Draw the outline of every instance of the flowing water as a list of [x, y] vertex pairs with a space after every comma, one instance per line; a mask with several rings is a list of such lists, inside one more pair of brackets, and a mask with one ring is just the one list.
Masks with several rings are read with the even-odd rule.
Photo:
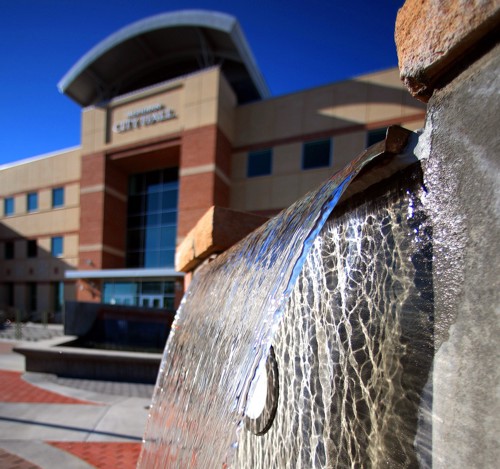
[[[418, 257], [419, 245], [428, 241], [415, 207], [417, 202], [410, 193], [400, 201], [388, 203], [377, 215], [362, 214], [336, 226], [326, 222], [345, 189], [365, 165], [381, 154], [372, 147], [349, 166], [204, 268], [194, 278], [177, 314], [165, 349], [146, 429], [139, 467], [211, 468], [228, 467], [236, 463], [244, 467], [358, 467], [363, 460], [372, 460], [375, 466], [390, 454], [400, 454], [410, 467], [417, 458], [409, 448], [417, 438], [417, 406], [422, 378], [416, 386], [406, 383], [401, 364], [418, 358], [408, 345], [412, 320], [400, 319], [403, 309], [422, 293], [415, 285], [416, 272], [426, 262]], [[265, 363], [273, 339], [286, 345], [277, 349], [277, 362], [289, 370], [288, 399], [281, 399], [282, 415], [263, 438], [244, 430], [245, 411], [250, 415], [257, 378], [265, 372]], [[302, 314], [317, 322], [315, 333], [309, 336], [311, 326], [296, 327], [301, 347], [291, 359], [292, 339], [280, 330], [281, 320]], [[282, 446], [276, 446], [277, 460], [259, 460], [254, 449], [280, 429]], [[314, 407], [320, 414], [312, 416], [311, 378], [326, 398]], [[403, 428], [400, 409], [411, 417], [410, 428], [399, 441], [393, 434], [394, 430]], [[329, 311], [319, 316], [331, 324], [328, 332], [318, 324], [318, 311]], [[307, 359], [308, 354], [322, 356], [322, 360]], [[387, 354], [381, 350], [381, 343], [389, 346]], [[417, 391], [405, 392], [413, 386]]]

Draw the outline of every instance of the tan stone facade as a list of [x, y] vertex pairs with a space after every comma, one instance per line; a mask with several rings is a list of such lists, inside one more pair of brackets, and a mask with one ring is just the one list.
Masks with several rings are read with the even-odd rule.
[[[169, 169], [177, 174], [178, 187], [176, 244], [180, 243], [208, 208], [214, 205], [268, 216], [284, 208], [349, 162], [355, 155], [367, 146], [370, 132], [395, 123], [414, 130], [422, 126], [426, 107], [406, 94], [396, 68], [280, 97], [264, 99], [240, 105], [230, 85], [218, 67], [213, 67], [112, 99], [105, 103], [85, 108], [82, 112], [81, 147], [0, 168], [0, 309], [12, 307], [28, 312], [35, 301], [37, 311], [52, 310], [55, 283], [64, 282], [64, 298], [85, 301], [103, 301], [103, 282], [117, 269], [125, 279], [128, 266], [127, 230], [130, 180], [134, 175]], [[308, 142], [328, 142], [329, 154], [325, 163], [311, 169], [305, 168], [304, 149]], [[262, 151], [266, 152], [270, 168], [262, 175], [249, 174], [249, 155]], [[64, 206], [57, 208], [51, 206], [51, 189], [64, 187]], [[64, 249], [62, 255], [51, 256], [51, 239], [62, 236]], [[29, 193], [38, 193], [38, 209], [32, 212], [26, 210]], [[36, 240], [38, 251], [36, 257], [30, 259], [26, 253], [28, 240]], [[14, 199], [14, 213], [8, 216], [3, 212], [7, 199]], [[177, 282], [176, 299], [178, 303], [182, 277], [163, 276]], [[14, 243], [14, 259], [10, 258], [10, 243]], [[66, 272], [83, 272], [80, 279]], [[136, 270], [131, 270], [130, 277], [138, 275]]]

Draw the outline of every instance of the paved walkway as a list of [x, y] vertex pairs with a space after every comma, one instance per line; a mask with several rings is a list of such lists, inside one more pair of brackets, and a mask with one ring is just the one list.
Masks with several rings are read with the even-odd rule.
[[[153, 389], [152, 385], [58, 378], [52, 375], [24, 372], [24, 357], [11, 351], [13, 347], [23, 343], [0, 335], [0, 468], [5, 469], [25, 469], [29, 468], [50, 469], [87, 469], [91, 468], [122, 469], [135, 468], [140, 451], [142, 436], [147, 417]], [[39, 340], [47, 332], [30, 330], [30, 340]]]

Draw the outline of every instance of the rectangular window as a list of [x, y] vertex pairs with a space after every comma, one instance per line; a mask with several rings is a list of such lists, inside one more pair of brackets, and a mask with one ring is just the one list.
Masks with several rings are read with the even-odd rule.
[[252, 177], [270, 175], [272, 171], [272, 149], [266, 149], [257, 151], [249, 152], [247, 159], [247, 177]]
[[387, 130], [387, 128], [383, 127], [385, 128], [381, 128], [368, 131], [367, 136], [367, 147], [369, 147], [385, 139]]
[[331, 155], [331, 140], [329, 139], [303, 143], [302, 168], [305, 169], [311, 169], [331, 166], [330, 165]]
[[55, 208], [64, 206], [64, 188], [54, 188], [52, 191], [52, 207]]
[[29, 258], [33, 258], [37, 257], [37, 240], [28, 240], [27, 243], [27, 257]]
[[52, 284], [53, 302], [53, 306], [54, 312], [61, 312], [63, 308], [64, 300], [64, 282], [55, 282]]
[[35, 193], [28, 193], [27, 196], [27, 211], [29, 212], [33, 212], [38, 210], [38, 195], [35, 191]]
[[10, 216], [14, 214], [15, 205], [14, 204], [14, 197], [4, 198], [4, 215], [6, 216]]
[[12, 282], [8, 282], [7, 284], [6, 282], [6, 296], [7, 306], [14, 306], [14, 285]]
[[177, 228], [178, 178], [178, 168], [170, 168], [162, 170], [132, 175], [129, 180], [127, 230], [127, 254], [126, 263], [127, 267], [153, 268], [160, 267], [169, 267], [174, 265], [174, 258]]
[[13, 259], [14, 259], [14, 242], [10, 241], [6, 241], [4, 247], [4, 257], [6, 260]]
[[36, 311], [37, 309], [37, 284], [33, 282], [29, 282], [31, 283], [28, 283], [28, 304], [30, 312]]
[[51, 240], [51, 252], [52, 256], [57, 257], [61, 257], [63, 254], [63, 237], [53, 237]]

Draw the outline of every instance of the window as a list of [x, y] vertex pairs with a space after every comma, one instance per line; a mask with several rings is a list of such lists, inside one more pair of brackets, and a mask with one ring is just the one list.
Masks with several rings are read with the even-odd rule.
[[64, 298], [64, 282], [53, 282], [52, 285], [53, 304], [53, 308], [54, 312], [60, 312], [63, 310]]
[[247, 166], [247, 177], [254, 177], [259, 176], [270, 175], [272, 171], [272, 149], [266, 149], [264, 150], [256, 151], [248, 153]]
[[10, 282], [9, 282], [7, 283], [6, 284], [6, 298], [7, 306], [14, 306], [14, 283]]
[[4, 257], [6, 260], [13, 259], [14, 259], [14, 242], [12, 241], [6, 241], [4, 247]]
[[133, 175], [129, 180], [127, 228], [127, 254], [126, 263], [127, 267], [153, 268], [174, 266], [177, 225], [178, 175], [177, 167], [162, 170]]
[[61, 257], [63, 254], [63, 238], [61, 237], [53, 237], [51, 240], [51, 252], [52, 256], [57, 257]]
[[325, 140], [322, 140], [304, 143], [303, 149], [302, 168], [305, 169], [313, 169], [315, 168], [328, 167], [330, 164], [331, 146], [331, 142], [330, 138]]
[[32, 312], [37, 310], [37, 284], [33, 282], [31, 282], [27, 284], [28, 289], [28, 302], [29, 310]]
[[33, 258], [37, 257], [37, 241], [35, 240], [28, 240], [27, 243], [27, 257], [29, 258]]
[[4, 214], [5, 216], [9, 216], [14, 214], [14, 197], [4, 198]]
[[383, 127], [385, 128], [381, 128], [368, 131], [367, 136], [367, 147], [369, 147], [380, 141], [384, 140], [386, 136], [387, 128]]
[[52, 190], [52, 207], [55, 208], [64, 206], [64, 188], [56, 188]]
[[32, 212], [38, 210], [38, 194], [36, 193], [28, 193], [27, 196], [27, 210], [28, 212]]

